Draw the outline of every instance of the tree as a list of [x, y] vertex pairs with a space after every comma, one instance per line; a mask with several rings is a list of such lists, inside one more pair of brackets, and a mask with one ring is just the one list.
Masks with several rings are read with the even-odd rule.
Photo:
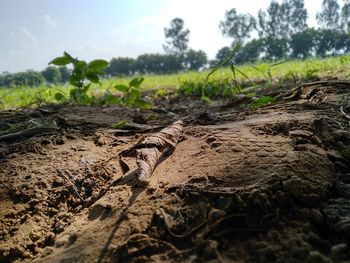
[[278, 2], [272, 1], [270, 4], [266, 12], [259, 9], [258, 18], [258, 32], [260, 37], [267, 38], [285, 38], [287, 39], [291, 37], [291, 35], [304, 30], [307, 28], [307, 11], [304, 5], [304, 0], [284, 0], [280, 5]]
[[312, 55], [314, 51], [316, 45], [315, 42], [317, 38], [318, 31], [317, 31], [313, 28], [309, 28], [301, 32], [298, 32], [292, 35], [290, 41], [290, 45], [292, 52], [291, 56], [295, 58], [300, 58], [304, 59]]
[[320, 28], [322, 29], [326, 29], [335, 30], [339, 29], [339, 22], [340, 16], [339, 11], [340, 7], [337, 1], [338, 0], [323, 0], [322, 5], [322, 11], [317, 13], [316, 18], [317, 22], [320, 24]]
[[341, 26], [344, 31], [348, 33], [350, 32], [350, 1], [348, 0], [346, 0], [342, 8], [341, 9]]
[[223, 35], [229, 37], [233, 38], [233, 45], [239, 44], [243, 44], [245, 39], [250, 37], [250, 34], [252, 30], [256, 28], [256, 21], [255, 19], [252, 15], [248, 14], [238, 14], [235, 8], [225, 12], [225, 20], [220, 22], [219, 27]]
[[[215, 60], [210, 61], [210, 67], [214, 67], [221, 62], [222, 62], [231, 54], [232, 50], [232, 48], [227, 46], [225, 47], [221, 47], [223, 48], [219, 49], [217, 53], [216, 52]], [[227, 64], [228, 65], [230, 62], [227, 63]]]
[[207, 64], [207, 56], [205, 52], [201, 50], [196, 51], [192, 49], [191, 49], [187, 52], [186, 53], [184, 59], [185, 68], [189, 70], [198, 70], [203, 67]]
[[109, 65], [107, 69], [107, 73], [112, 76], [128, 76], [133, 74], [135, 70], [135, 59], [126, 57], [121, 57], [117, 58], [114, 58], [111, 60]]
[[278, 2], [272, 1], [269, 6], [266, 12], [260, 9], [258, 13], [258, 32], [260, 37], [264, 38], [268, 37], [273, 38], [277, 37], [282, 36], [281, 27], [282, 23], [280, 13], [280, 6]]
[[307, 10], [304, 4], [304, 0], [285, 0], [280, 7], [281, 9], [281, 14], [286, 19], [281, 19], [283, 32], [286, 32], [286, 38], [290, 38], [292, 34], [294, 34], [298, 32], [301, 32], [307, 29], [307, 16], [308, 18]]
[[57, 84], [57, 83], [61, 82], [61, 73], [59, 69], [57, 67], [49, 66], [41, 72], [41, 73], [45, 79], [47, 83], [53, 84]]
[[243, 64], [249, 62], [254, 62], [258, 60], [262, 52], [264, 47], [264, 43], [263, 40], [259, 39], [253, 39], [245, 44], [242, 48], [238, 50], [238, 53], [234, 58], [235, 63], [239, 64]]
[[317, 34], [316, 41], [316, 55], [324, 57], [325, 56], [336, 53], [336, 43], [337, 31], [330, 29], [319, 29]]
[[288, 51], [288, 43], [287, 39], [283, 38], [275, 38], [270, 37], [263, 39], [264, 43], [264, 47], [265, 55], [266, 58], [272, 60], [276, 60], [281, 59], [286, 56], [286, 52]]
[[61, 83], [67, 83], [69, 80], [71, 74], [69, 70], [66, 66], [62, 66], [58, 68], [60, 69], [59, 70], [61, 75]]
[[136, 60], [135, 67], [136, 71], [143, 74], [148, 73], [164, 74], [177, 72], [183, 69], [183, 62], [182, 57], [175, 55], [168, 54], [164, 55], [160, 54], [144, 54], [139, 56]]
[[31, 71], [15, 73], [16, 74], [10, 74], [2, 76], [0, 80], [0, 86], [7, 87], [12, 87], [27, 86], [31, 87], [38, 86], [44, 84], [45, 80], [43, 76], [38, 72], [34, 71], [31, 70]]
[[180, 18], [174, 18], [170, 23], [170, 27], [168, 28], [164, 28], [164, 31], [166, 39], [166, 44], [162, 46], [166, 52], [170, 54], [175, 54], [180, 55], [184, 53], [187, 49], [188, 48], [189, 36], [190, 31], [188, 29], [184, 29], [184, 21]]

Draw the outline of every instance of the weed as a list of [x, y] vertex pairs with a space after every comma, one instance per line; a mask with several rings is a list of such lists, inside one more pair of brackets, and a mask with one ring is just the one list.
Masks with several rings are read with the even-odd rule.
[[152, 108], [152, 104], [148, 101], [142, 98], [141, 99], [141, 94], [140, 87], [144, 79], [143, 77], [139, 77], [131, 80], [128, 85], [120, 84], [119, 84], [113, 87], [124, 94], [123, 95], [121, 99], [121, 104], [124, 106], [134, 107], [146, 109]]
[[273, 81], [272, 68], [288, 62], [290, 60], [286, 60], [284, 61], [278, 62], [270, 65], [268, 64], [262, 64], [258, 66], [250, 66], [254, 69], [261, 73], [266, 81], [267, 81], [269, 89], [273, 87]]
[[128, 122], [128, 121], [123, 119], [116, 123], [111, 126], [113, 129], [123, 129]]
[[[325, 76], [336, 76], [340, 78], [348, 78], [349, 71], [347, 67], [346, 61], [350, 61], [350, 55], [344, 55], [342, 61], [339, 57], [317, 58], [302, 60], [296, 60], [290, 61], [278, 66], [274, 66], [270, 68], [270, 73], [274, 78], [283, 79], [291, 72], [300, 81], [310, 81], [317, 80]], [[54, 96], [57, 93], [62, 93], [65, 99], [70, 97], [71, 90], [77, 87], [70, 85], [56, 85], [51, 87], [41, 86], [33, 87], [25, 86], [9, 88], [0, 88], [1, 109], [13, 109], [30, 105], [34, 107], [40, 102], [35, 97], [40, 97], [41, 102], [50, 103], [58, 103]], [[194, 71], [168, 75], [147, 75], [142, 84], [141, 90], [157, 90], [162, 88], [168, 91], [169, 88], [181, 92], [182, 89], [195, 87], [196, 96], [201, 96], [203, 86], [203, 82], [210, 70], [201, 72]], [[217, 96], [225, 96], [222, 94], [235, 94], [237, 89], [232, 82], [232, 69], [225, 67], [218, 70], [210, 76], [204, 94], [210, 97], [213, 94], [220, 94]], [[91, 85], [88, 92], [86, 94], [92, 97], [104, 97], [106, 104], [119, 104], [120, 98], [116, 96], [115, 83], [128, 85], [132, 78], [128, 78], [119, 78], [101, 79], [101, 85]], [[253, 81], [259, 78], [263, 74], [250, 65], [234, 66]], [[264, 71], [267, 79], [268, 77], [268, 66], [262, 63], [253, 65]], [[236, 78], [237, 84], [247, 79], [236, 70]], [[48, 90], [48, 92], [40, 92], [43, 90]], [[254, 92], [254, 88], [252, 90], [248, 92]], [[39, 91], [40, 95], [36, 95]]]
[[[83, 60], [78, 60], [78, 58], [74, 58], [65, 51], [63, 57], [58, 57], [54, 59], [49, 63], [58, 66], [64, 66], [69, 64], [73, 64], [73, 70], [69, 79], [69, 83], [76, 88], [70, 89], [70, 100], [77, 103], [89, 104], [93, 102], [93, 98], [87, 95], [87, 91], [89, 90], [91, 83], [95, 83], [100, 84], [100, 76], [105, 74], [104, 69], [108, 67], [108, 62], [100, 59], [94, 60], [88, 63]], [[65, 99], [65, 95], [59, 92], [55, 94], [55, 98], [57, 101], [61, 101]]]
[[264, 96], [256, 100], [250, 104], [250, 107], [256, 109], [254, 108], [259, 108], [267, 105], [270, 104], [276, 100], [273, 97], [269, 96]]

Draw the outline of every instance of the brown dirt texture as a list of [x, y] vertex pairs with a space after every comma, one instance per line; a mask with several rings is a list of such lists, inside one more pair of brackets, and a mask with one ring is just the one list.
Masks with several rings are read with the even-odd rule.
[[[350, 84], [346, 82], [321, 82], [317, 84], [305, 85], [279, 96], [278, 102], [255, 110], [241, 105], [242, 99], [230, 102], [216, 101], [209, 105], [185, 98], [167, 98], [160, 107], [150, 110], [125, 109], [118, 107], [53, 106], [32, 110], [0, 112], [0, 127], [38, 120], [54, 123], [56, 128], [34, 129], [33, 133], [19, 135], [13, 138], [0, 137], [0, 262], [350, 262], [350, 122], [344, 112], [350, 112]], [[147, 185], [140, 184], [135, 175], [135, 158], [127, 158], [131, 171], [123, 176], [118, 161], [118, 153], [131, 147], [143, 136], [151, 134], [172, 123], [181, 118], [185, 123], [183, 135], [175, 150], [159, 163]], [[138, 123], [125, 130], [112, 129], [111, 125], [125, 119]]]

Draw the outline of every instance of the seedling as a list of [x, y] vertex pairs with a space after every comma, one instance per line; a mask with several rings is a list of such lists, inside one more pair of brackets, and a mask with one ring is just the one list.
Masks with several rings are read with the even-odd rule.
[[221, 68], [229, 64], [231, 71], [233, 75], [233, 84], [235, 88], [239, 93], [241, 89], [239, 86], [237, 82], [236, 73], [236, 71], [249, 81], [252, 82], [247, 75], [240, 70], [233, 64], [232, 59], [233, 57], [240, 47], [239, 45], [236, 45], [228, 56], [221, 62], [217, 65], [209, 72], [204, 80], [204, 84], [202, 88], [201, 100], [206, 103], [210, 103], [210, 98], [206, 96], [205, 91], [207, 87], [209, 84], [209, 77]]
[[272, 68], [276, 66], [278, 66], [287, 62], [291, 60], [285, 60], [280, 62], [279, 62], [269, 65], [265, 65], [261, 64], [259, 67], [255, 66], [250, 66], [254, 69], [262, 74], [267, 82], [269, 87], [272, 88], [273, 86], [273, 77], [271, 71]]
[[121, 100], [121, 104], [124, 106], [141, 108], [146, 109], [152, 108], [152, 104], [148, 101], [142, 98], [141, 97], [140, 87], [145, 78], [142, 77], [138, 77], [131, 80], [128, 85], [119, 84], [114, 87], [114, 88], [123, 93], [123, 96]]
[[270, 104], [274, 102], [275, 100], [276, 99], [270, 96], [264, 96], [256, 100], [252, 103], [251, 103], [250, 107], [254, 109], [262, 107]]
[[[55, 58], [49, 63], [58, 66], [64, 66], [69, 64], [73, 64], [73, 69], [71, 75], [69, 79], [69, 83], [75, 87], [70, 91], [70, 100], [71, 100], [77, 103], [81, 103], [88, 104], [94, 101], [88, 94], [87, 96], [87, 91], [89, 90], [91, 83], [95, 83], [100, 84], [100, 77], [106, 73], [103, 70], [107, 67], [109, 63], [107, 61], [100, 59], [93, 60], [88, 63], [83, 60], [78, 60], [78, 58], [74, 58], [65, 51], [63, 56]], [[61, 101], [65, 99], [64, 94], [60, 93], [55, 93], [55, 100]]]

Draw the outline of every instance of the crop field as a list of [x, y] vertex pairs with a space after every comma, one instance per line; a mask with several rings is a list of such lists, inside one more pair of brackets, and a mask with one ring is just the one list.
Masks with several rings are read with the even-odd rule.
[[[264, 80], [266, 89], [272, 85], [278, 85], [278, 83], [286, 81], [295, 86], [304, 82], [308, 82], [325, 77], [330, 78], [345, 78], [349, 76], [350, 60], [350, 56], [343, 56], [319, 59], [295, 60], [291, 60], [274, 63], [262, 63], [240, 66], [236, 67], [235, 76], [230, 68], [224, 68], [220, 69], [210, 76], [210, 80], [215, 86], [215, 83], [223, 83], [230, 84], [234, 78], [240, 86], [243, 82], [247, 86], [254, 86], [254, 83]], [[55, 95], [58, 91], [68, 97], [72, 86], [70, 85], [54, 85], [49, 87], [45, 86], [31, 87], [24, 86], [13, 88], [0, 88], [0, 109], [4, 110], [35, 106], [53, 103], [60, 103], [55, 99]], [[151, 90], [159, 96], [162, 96], [170, 90], [172, 91], [184, 88], [184, 84], [189, 83], [194, 84], [187, 87], [187, 89], [191, 89], [193, 85], [201, 86], [210, 70], [205, 70], [201, 72], [189, 72], [167, 75], [144, 75], [145, 80], [142, 85], [142, 90]], [[113, 88], [117, 84], [127, 84], [132, 78], [110, 78], [101, 80], [101, 85], [95, 84], [91, 87], [88, 93], [96, 98], [102, 97], [107, 93], [117, 94], [118, 92]], [[190, 90], [186, 90], [185, 95], [192, 94]], [[97, 99], [96, 104], [99, 104]]]

